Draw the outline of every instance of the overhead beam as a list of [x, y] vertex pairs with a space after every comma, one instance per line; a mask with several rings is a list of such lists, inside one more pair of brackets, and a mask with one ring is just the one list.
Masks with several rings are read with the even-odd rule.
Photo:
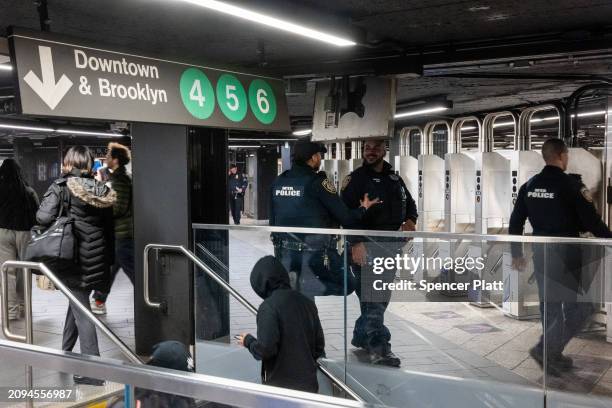
[[536, 37], [489, 40], [459, 44], [446, 44], [424, 47], [420, 49], [408, 49], [401, 55], [394, 51], [390, 52], [378, 49], [362, 52], [344, 60], [316, 62], [306, 60], [291, 64], [271, 66], [268, 70], [271, 74], [287, 78], [298, 77], [318, 77], [331, 75], [410, 75], [435, 74], [461, 67], [513, 62], [522, 60], [578, 57], [588, 55], [603, 55], [612, 53], [612, 36], [608, 35], [596, 36], [578, 41], [563, 39], [562, 34]]

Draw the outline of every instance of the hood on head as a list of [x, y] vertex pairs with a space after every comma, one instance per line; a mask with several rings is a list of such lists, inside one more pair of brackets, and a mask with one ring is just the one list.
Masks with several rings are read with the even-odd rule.
[[181, 342], [175, 341], [163, 341], [153, 346], [153, 352], [151, 358], [147, 364], [154, 366], [172, 369], [184, 371], [193, 371], [193, 361], [191, 356], [186, 347]]
[[269, 255], [262, 258], [255, 264], [251, 273], [250, 278], [251, 285], [253, 289], [260, 297], [265, 299], [271, 295], [274, 290], [281, 289], [290, 289], [290, 282], [288, 273], [283, 265], [274, 257]]
[[72, 194], [86, 203], [94, 207], [101, 208], [107, 208], [112, 207], [116, 200], [116, 192], [104, 184], [99, 182], [94, 179], [74, 177], [67, 178], [67, 186]]

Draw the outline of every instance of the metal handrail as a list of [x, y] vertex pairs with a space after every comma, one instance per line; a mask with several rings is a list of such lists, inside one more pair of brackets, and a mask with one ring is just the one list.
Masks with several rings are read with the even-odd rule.
[[[30, 271], [37, 270], [43, 274], [67, 297], [70, 302], [71, 307], [75, 307], [116, 344], [124, 355], [128, 358], [130, 362], [138, 364], [144, 364], [143, 361], [100, 320], [84, 305], [74, 296], [70, 290], [47, 266], [42, 263], [19, 261], [6, 261], [1, 265], [2, 287], [2, 306], [3, 312], [2, 327], [4, 335], [11, 340], [25, 342], [32, 345], [33, 339], [31, 276]], [[20, 336], [10, 332], [8, 316], [8, 289], [6, 284], [8, 277], [8, 268], [23, 268], [26, 283], [24, 292], [26, 311], [26, 336]]]
[[[195, 264], [210, 277], [214, 280], [248, 310], [254, 315], [257, 316], [257, 308], [254, 306], [228, 283], [199, 259], [193, 253], [182, 246], [178, 245], [154, 244], [147, 244], [144, 249], [144, 272], [143, 276], [144, 296], [145, 303], [150, 307], [164, 310], [163, 302], [154, 302], [150, 300], [149, 284], [150, 278], [149, 274], [148, 255], [152, 249], [160, 249], [179, 253], [185, 256]], [[341, 380], [324, 367], [317, 363], [320, 371], [339, 386], [347, 394], [357, 401], [364, 401], [361, 397], [353, 391]]]
[[41, 369], [80, 375], [96, 378], [104, 378], [109, 381], [121, 384], [129, 384], [144, 389], [171, 394], [181, 395], [201, 400], [245, 408], [250, 407], [283, 406], [295, 408], [326, 407], [348, 407], [355, 408], [365, 406], [361, 402], [313, 393], [305, 392], [214, 376], [180, 371], [147, 365], [136, 365], [98, 357], [62, 351], [34, 345], [28, 345], [0, 340], [0, 359], [4, 364], [19, 365], [27, 364]]
[[148, 255], [152, 249], [158, 249], [180, 253], [185, 256], [214, 280], [240, 303], [252, 313], [255, 315], [257, 314], [257, 309], [241, 295], [222, 278], [203, 263], [193, 253], [182, 246], [178, 245], [154, 244], [147, 244], [144, 249], [144, 271], [143, 275], [144, 295], [144, 300], [147, 306], [158, 309], [163, 309], [163, 303], [151, 301], [150, 296], [149, 284], [150, 278], [149, 274]]
[[192, 230], [214, 230], [243, 231], [279, 233], [309, 234], [345, 236], [364, 236], [398, 238], [454, 240], [462, 239], [483, 242], [536, 243], [577, 244], [594, 245], [612, 245], [612, 239], [606, 238], [589, 238], [555, 237], [524, 235], [485, 234], [418, 231], [413, 232], [401, 231], [366, 230], [322, 228], [290, 227], [251, 225], [237, 225], [193, 223]]

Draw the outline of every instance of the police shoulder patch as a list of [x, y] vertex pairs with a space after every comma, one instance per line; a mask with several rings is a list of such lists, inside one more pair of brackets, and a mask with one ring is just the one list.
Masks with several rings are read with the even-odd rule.
[[351, 176], [349, 175], [344, 178], [341, 188], [341, 191], [344, 191], [350, 182], [351, 180]]
[[585, 200], [592, 203], [593, 201], [593, 199], [589, 189], [585, 186], [583, 186], [580, 191]]
[[395, 174], [390, 174], [389, 177], [392, 181], [397, 181], [399, 180], [399, 176]]
[[327, 178], [325, 178], [321, 183], [324, 189], [330, 193], [333, 194], [337, 194], [337, 191], [335, 186], [333, 182]]

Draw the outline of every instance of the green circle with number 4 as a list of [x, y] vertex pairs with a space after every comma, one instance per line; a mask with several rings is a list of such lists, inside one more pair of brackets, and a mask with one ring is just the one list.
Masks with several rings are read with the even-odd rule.
[[271, 87], [267, 82], [260, 79], [256, 79], [249, 85], [249, 102], [252, 112], [259, 121], [264, 124], [270, 124], [275, 120], [277, 113], [277, 106], [274, 93]]
[[219, 107], [225, 116], [233, 122], [239, 122], [245, 118], [247, 111], [247, 99], [245, 90], [240, 81], [235, 76], [228, 74], [223, 74], [218, 80], [216, 90]]
[[180, 81], [180, 91], [182, 100], [185, 107], [193, 116], [199, 119], [207, 119], [212, 115], [215, 105], [215, 98], [212, 84], [203, 72], [196, 68], [189, 68], [183, 72]]

